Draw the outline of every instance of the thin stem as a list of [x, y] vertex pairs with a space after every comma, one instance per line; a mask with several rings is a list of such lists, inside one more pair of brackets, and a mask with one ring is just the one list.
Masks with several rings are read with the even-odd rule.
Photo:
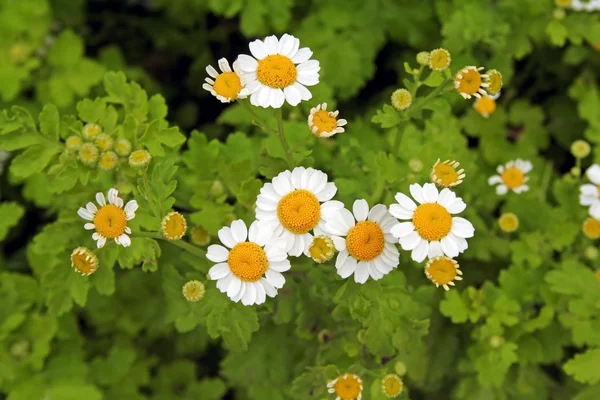
[[452, 82], [452, 78], [448, 78], [444, 81], [437, 87], [432, 91], [421, 101], [413, 107], [408, 110], [411, 114], [415, 113], [421, 110], [429, 101], [438, 96], [441, 92], [445, 90], [447, 85]]
[[541, 201], [545, 201], [547, 192], [551, 177], [552, 173], [552, 169], [553, 165], [549, 160], [546, 164], [543, 174], [542, 181], [540, 187], [540, 197]]
[[134, 237], [143, 237], [157, 239], [166, 241], [191, 253], [192, 254], [197, 256], [201, 258], [206, 258], [206, 251], [189, 243], [179, 240], [172, 241], [165, 238], [158, 232], [137, 232], [131, 235]]
[[278, 123], [278, 127], [277, 134], [280, 140], [283, 149], [285, 153], [287, 162], [290, 169], [294, 168], [294, 162], [287, 142], [285, 137], [283, 122], [282, 108], [276, 109], [276, 114]]
[[383, 193], [385, 186], [385, 180], [383, 177], [379, 177], [375, 189], [372, 194], [370, 204], [372, 205], [377, 204], [381, 197]]
[[238, 99], [237, 102], [242, 105], [245, 110], [251, 115], [253, 119], [252, 123], [257, 126], [264, 130], [265, 132], [269, 132], [277, 134], [277, 130], [274, 129], [268, 126], [254, 110], [252, 107], [251, 107], [245, 102]]

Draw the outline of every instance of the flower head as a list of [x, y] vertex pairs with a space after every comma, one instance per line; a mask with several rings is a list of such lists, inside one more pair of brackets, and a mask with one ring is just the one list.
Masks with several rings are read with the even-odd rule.
[[488, 85], [486, 90], [489, 95], [495, 96], [499, 93], [503, 86], [503, 79], [502, 75], [498, 70], [493, 69], [486, 72], [486, 81]]
[[555, 2], [556, 6], [561, 7], [567, 7], [572, 4], [572, 0], [555, 0]]
[[178, 212], [173, 211], [166, 215], [163, 219], [161, 223], [161, 230], [164, 237], [170, 240], [178, 240], [182, 238], [185, 234], [187, 230], [187, 225], [186, 220], [183, 215]]
[[75, 151], [79, 149], [83, 143], [83, 139], [79, 136], [74, 135], [68, 137], [65, 142], [66, 147], [68, 150]]
[[595, 218], [591, 217], [589, 217], [584, 221], [583, 225], [583, 229], [582, 227], [584, 233], [588, 238], [593, 240], [599, 238], [600, 236], [600, 221]]
[[360, 377], [354, 374], [345, 374], [331, 381], [327, 384], [328, 392], [337, 395], [336, 400], [361, 400], [362, 398], [363, 385]]
[[111, 149], [113, 144], [113, 140], [111, 136], [105, 133], [101, 133], [95, 137], [94, 142], [99, 149], [104, 151], [109, 150]]
[[257, 221], [252, 223], [249, 230], [243, 220], [236, 220], [228, 227], [223, 228], [217, 233], [224, 246], [218, 245], [212, 245], [208, 247], [207, 256], [209, 260], [218, 263], [209, 270], [210, 279], [217, 280], [217, 288], [235, 302], [241, 301], [244, 305], [262, 304], [266, 301], [266, 296], [273, 297], [277, 296], [277, 290], [283, 287], [285, 279], [281, 273], [290, 270], [290, 264], [285, 251], [283, 242], [277, 238], [273, 238], [274, 232], [270, 223]]
[[429, 62], [429, 66], [432, 70], [437, 71], [443, 71], [447, 69], [450, 65], [451, 61], [451, 55], [447, 50], [442, 48], [438, 48], [430, 52]]
[[189, 302], [196, 302], [204, 298], [205, 292], [205, 285], [201, 282], [197, 280], [191, 280], [184, 284], [182, 289], [182, 293], [185, 299]]
[[330, 201], [337, 192], [337, 188], [334, 183], [328, 183], [327, 174], [312, 168], [297, 167], [292, 171], [285, 171], [273, 178], [272, 183], [265, 183], [261, 190], [256, 202], [256, 216], [257, 220], [270, 222], [274, 224], [274, 230], [285, 242], [286, 251], [292, 256], [300, 256], [314, 240], [310, 232], [315, 230], [317, 235], [323, 232], [324, 218], [342, 208], [343, 204], [338, 201]]
[[194, 243], [201, 246], [205, 246], [209, 244], [210, 242], [210, 235], [206, 230], [205, 228], [200, 225], [195, 225], [191, 232], [191, 238]]
[[85, 247], [78, 247], [74, 249], [70, 257], [72, 267], [78, 272], [85, 276], [93, 274], [98, 268], [99, 263], [98, 258], [92, 251]]
[[445, 188], [439, 192], [434, 183], [427, 183], [422, 186], [418, 184], [412, 184], [409, 188], [411, 194], [419, 204], [418, 206], [410, 197], [398, 192], [394, 198], [399, 202], [390, 206], [390, 214], [399, 219], [410, 221], [400, 223], [391, 229], [392, 235], [399, 239], [400, 246], [405, 250], [412, 250], [411, 256], [414, 261], [421, 262], [427, 257], [431, 258], [443, 255], [450, 257], [455, 257], [466, 250], [468, 246], [466, 239], [474, 236], [474, 226], [467, 220], [460, 217], [453, 217], [452, 214], [458, 214], [466, 209], [466, 204], [449, 189]]
[[375, 280], [379, 280], [399, 265], [399, 253], [395, 245], [395, 240], [390, 233], [397, 222], [389, 213], [385, 205], [379, 204], [370, 209], [366, 200], [356, 200], [353, 205], [353, 213], [343, 207], [327, 218], [325, 231], [330, 233], [337, 250], [340, 251], [335, 264], [338, 273], [342, 278], [346, 278], [353, 274], [355, 282], [363, 284], [370, 277]]
[[115, 168], [118, 162], [118, 156], [112, 151], [106, 151], [101, 154], [99, 161], [99, 165], [101, 169], [106, 170], [111, 170]]
[[318, 84], [320, 67], [318, 60], [309, 60], [313, 52], [308, 48], [299, 48], [300, 40], [288, 34], [284, 34], [279, 40], [276, 36], [269, 36], [263, 40], [255, 40], [248, 45], [252, 56], [241, 54], [236, 60], [239, 64], [242, 81], [251, 95], [250, 100], [252, 105], [263, 107], [280, 108], [286, 100], [292, 106], [298, 105], [303, 100], [310, 100], [313, 94], [305, 87]]
[[80, 146], [78, 154], [78, 159], [83, 163], [89, 166], [95, 165], [98, 160], [99, 154], [99, 150], [94, 144], [90, 143], [85, 143]]
[[316, 262], [320, 264], [329, 261], [333, 258], [335, 250], [335, 246], [331, 238], [324, 235], [314, 236], [312, 243], [307, 247], [306, 255], [312, 258]]
[[146, 150], [136, 150], [129, 155], [129, 166], [136, 168], [141, 168], [145, 167], [150, 164], [152, 157], [150, 153]]
[[406, 89], [402, 88], [396, 90], [392, 93], [391, 100], [392, 105], [395, 109], [399, 111], [403, 111], [410, 107], [412, 103], [412, 94]]
[[438, 287], [441, 285], [445, 290], [449, 290], [449, 286], [454, 286], [454, 281], [462, 280], [462, 272], [459, 268], [459, 264], [453, 259], [445, 256], [441, 256], [430, 259], [427, 263], [425, 269], [425, 275], [430, 280]]
[[425, 51], [420, 51], [416, 56], [416, 60], [419, 65], [427, 66], [429, 64], [430, 60], [430, 53]]
[[490, 96], [485, 95], [475, 100], [473, 104], [473, 108], [482, 116], [486, 118], [490, 118], [488, 117], [495, 112], [496, 108], [496, 102], [494, 98]]
[[128, 140], [124, 138], [118, 138], [114, 143], [114, 149], [116, 153], [120, 156], [127, 156], [131, 153], [132, 147], [131, 142]]
[[430, 175], [431, 181], [443, 187], [451, 187], [456, 186], [463, 182], [465, 176], [464, 169], [458, 169], [460, 163], [456, 161], [447, 160], [441, 163], [439, 158], [431, 169]]
[[591, 184], [585, 184], [580, 187], [580, 195], [579, 199], [582, 206], [589, 207], [589, 212], [591, 216], [600, 219], [600, 167], [598, 164], [594, 164], [586, 170], [586, 175], [591, 182]]
[[500, 227], [502, 231], [509, 233], [513, 232], [517, 230], [519, 226], [519, 220], [517, 216], [513, 213], [505, 213], [500, 216], [498, 222]]
[[205, 79], [206, 83], [204, 83], [202, 87], [223, 103], [228, 103], [237, 99], [242, 99], [248, 96], [248, 90], [244, 87], [240, 76], [239, 63], [235, 62], [233, 64], [233, 72], [226, 58], [222, 58], [218, 60], [218, 65], [222, 73], [220, 73], [210, 65], [206, 67], [206, 71], [210, 77]]
[[83, 127], [82, 132], [84, 138], [88, 140], [92, 140], [102, 133], [102, 127], [99, 125], [95, 123], [88, 123]]
[[127, 234], [131, 234], [131, 230], [128, 226], [128, 221], [134, 218], [138, 205], [135, 200], [129, 201], [123, 209], [123, 200], [119, 197], [117, 189], [111, 188], [108, 192], [108, 205], [102, 192], [96, 193], [96, 200], [100, 207], [98, 209], [95, 204], [91, 202], [87, 203], [86, 208], [79, 208], [78, 214], [81, 218], [93, 222], [84, 224], [84, 228], [88, 230], [96, 230], [91, 237], [97, 241], [97, 247], [100, 248], [104, 246], [107, 239], [114, 239], [115, 243], [124, 247], [130, 246], [131, 240]]
[[486, 82], [484, 82], [489, 76], [479, 73], [484, 67], [467, 66], [458, 72], [454, 80], [454, 85], [456, 89], [463, 98], [469, 99], [473, 96], [477, 98], [487, 94], [485, 89], [490, 85]]
[[581, 159], [585, 158], [589, 155], [591, 151], [591, 147], [589, 143], [587, 141], [583, 140], [577, 140], [572, 143], [570, 150], [574, 157]]
[[518, 194], [529, 190], [529, 187], [526, 183], [530, 178], [526, 175], [532, 170], [533, 166], [531, 162], [519, 159], [512, 161], [510, 161], [503, 166], [502, 165], [497, 167], [498, 175], [491, 176], [488, 180], [488, 185], [496, 185], [496, 193], [499, 195], [504, 195], [510, 190], [511, 190]]
[[308, 124], [309, 128], [314, 135], [318, 137], [330, 137], [338, 133], [342, 133], [346, 130], [342, 127], [348, 123], [345, 119], [337, 119], [339, 111], [327, 111], [327, 103], [322, 103], [311, 109], [308, 119]]
[[571, 3], [571, 7], [573, 10], [582, 11], [592, 12], [596, 10], [600, 9], [600, 0], [572, 0]]
[[398, 375], [394, 374], [388, 374], [383, 378], [382, 383], [382, 390], [385, 395], [389, 398], [395, 398], [401, 394], [403, 390], [403, 381]]

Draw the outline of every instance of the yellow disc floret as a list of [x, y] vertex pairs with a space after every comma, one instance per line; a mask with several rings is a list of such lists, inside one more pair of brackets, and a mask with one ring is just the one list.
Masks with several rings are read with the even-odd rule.
[[565, 8], [569, 6], [572, 2], [572, 0], [555, 0], [555, 2], [556, 6]]
[[95, 165], [98, 160], [99, 154], [99, 150], [94, 144], [90, 143], [83, 143], [79, 149], [78, 156], [79, 160], [83, 163], [90, 166]]
[[196, 280], [192, 280], [184, 284], [182, 291], [184, 298], [189, 302], [196, 302], [200, 300], [204, 297], [205, 293], [205, 285], [200, 281]]
[[187, 224], [185, 219], [183, 215], [179, 213], [174, 211], [166, 215], [163, 219], [161, 225], [161, 230], [165, 238], [172, 240], [178, 240], [182, 238], [185, 234], [187, 230]]
[[412, 221], [416, 231], [420, 236], [422, 238], [429, 241], [438, 241], [447, 236], [452, 227], [452, 219], [451, 215], [446, 208], [436, 203], [426, 203], [418, 206], [414, 212]]
[[508, 233], [513, 232], [517, 230], [519, 225], [519, 220], [517, 216], [513, 213], [505, 213], [500, 216], [498, 222], [500, 227], [503, 231]]
[[600, 221], [594, 218], [590, 217], [589, 217], [584, 221], [583, 226], [583, 231], [586, 236], [591, 239], [596, 239], [600, 237]]
[[328, 111], [324, 110], [319, 110], [313, 114], [312, 122], [311, 127], [311, 131], [317, 136], [324, 132], [330, 132], [334, 131], [337, 127], [337, 118], [331, 115]]
[[120, 156], [127, 156], [131, 153], [132, 147], [131, 142], [128, 140], [124, 138], [118, 138], [114, 143], [114, 149], [116, 153]]
[[115, 239], [124, 233], [127, 227], [127, 215], [123, 209], [113, 204], [108, 204], [101, 207], [95, 215], [93, 221], [96, 231], [105, 238]]
[[501, 176], [502, 181], [505, 186], [509, 189], [514, 189], [519, 187], [524, 184], [525, 180], [525, 174], [518, 168], [514, 167], [510, 167], [505, 169]]
[[430, 52], [429, 61], [429, 66], [432, 70], [437, 71], [442, 71], [446, 70], [449, 66], [451, 62], [451, 55], [447, 50], [442, 48], [438, 48]]
[[216, 94], [228, 99], [235, 100], [242, 89], [242, 83], [237, 73], [233, 72], [223, 72], [217, 76], [213, 85], [213, 89]]
[[108, 151], [103, 153], [102, 153], [100, 157], [99, 164], [100, 168], [104, 170], [111, 170], [115, 168], [118, 162], [118, 156], [112, 151]]
[[258, 244], [251, 242], [242, 242], [234, 246], [230, 252], [227, 261], [230, 269], [233, 274], [243, 281], [250, 282], [254, 282], [260, 280], [268, 268], [268, 261], [264, 251]]
[[256, 75], [259, 82], [269, 87], [282, 89], [291, 85], [296, 81], [297, 73], [298, 75], [297, 69], [291, 59], [282, 55], [277, 54], [273, 55], [270, 55], [257, 62], [259, 63], [256, 71]]
[[340, 400], [355, 400], [361, 397], [363, 388], [362, 381], [357, 375], [351, 374], [345, 374], [335, 379], [335, 380], [328, 383], [328, 389], [329, 393], [335, 393]]
[[100, 133], [102, 134], [97, 135], [94, 141], [94, 142], [99, 149], [102, 150], [106, 151], [111, 149], [113, 144], [113, 140], [111, 136], [105, 133]]
[[71, 255], [71, 263], [73, 268], [78, 272], [85, 276], [93, 274], [98, 268], [99, 263], [98, 258], [92, 251], [85, 247], [78, 247], [74, 249]]
[[503, 79], [502, 75], [498, 70], [493, 69], [486, 72], [486, 76], [487, 76], [486, 80], [488, 85], [487, 89], [487, 93], [493, 96], [499, 93], [503, 86]]
[[402, 393], [403, 389], [403, 383], [401, 379], [398, 375], [393, 374], [389, 374], [384, 377], [382, 381], [382, 390], [385, 395], [389, 398], [395, 398]]
[[464, 169], [457, 170], [461, 163], [455, 161], [447, 160], [441, 163], [439, 158], [432, 168], [430, 175], [431, 181], [443, 187], [452, 187], [458, 185], [463, 182], [465, 176]]
[[574, 157], [581, 159], [585, 158], [589, 155], [591, 151], [591, 147], [589, 143], [587, 141], [583, 140], [577, 140], [572, 143], [571, 148], [571, 153], [572, 153]]
[[492, 97], [488, 96], [483, 96], [477, 99], [473, 104], [474, 109], [481, 115], [486, 118], [487, 118], [496, 111], [496, 101]]
[[84, 138], [88, 140], [92, 140], [96, 138], [98, 135], [102, 133], [102, 127], [99, 125], [95, 123], [87, 123], [83, 128], [82, 133]]
[[83, 144], [83, 140], [80, 136], [76, 136], [75, 135], [68, 137], [65, 142], [66, 147], [68, 150], [75, 151], [79, 149], [82, 145]]
[[349, 231], [346, 238], [346, 247], [351, 256], [357, 260], [362, 261], [370, 261], [374, 259], [383, 252], [385, 242], [384, 239], [384, 234], [380, 226], [374, 222], [370, 221], [360, 221], [353, 227]]
[[407, 89], [401, 88], [394, 91], [391, 97], [391, 101], [392, 105], [395, 109], [399, 111], [403, 111], [410, 107], [412, 100], [412, 95]]
[[485, 89], [489, 84], [483, 81], [489, 77], [487, 75], [483, 75], [479, 72], [483, 69], [482, 67], [478, 68], [473, 66], [468, 66], [458, 72], [454, 80], [455, 89], [466, 99], [470, 99], [473, 95], [478, 98], [487, 94]]
[[321, 263], [329, 261], [333, 258], [335, 249], [333, 241], [329, 237], [321, 235], [314, 238], [310, 246], [308, 251], [311, 258], [317, 263]]
[[152, 158], [151, 154], [145, 150], [136, 150], [130, 154], [129, 159], [129, 166], [136, 168], [141, 168], [147, 166], [150, 162]]
[[320, 203], [314, 194], [304, 189], [299, 189], [291, 192], [281, 198], [277, 208], [277, 214], [280, 222], [286, 229], [295, 234], [304, 234], [315, 228], [319, 222], [320, 218]]
[[430, 259], [426, 265], [425, 272], [426, 277], [430, 280], [437, 286], [443, 286], [445, 290], [449, 289], [448, 285], [454, 286], [454, 280], [462, 280], [462, 272], [460, 271], [458, 263], [454, 260], [446, 256], [443, 256]]

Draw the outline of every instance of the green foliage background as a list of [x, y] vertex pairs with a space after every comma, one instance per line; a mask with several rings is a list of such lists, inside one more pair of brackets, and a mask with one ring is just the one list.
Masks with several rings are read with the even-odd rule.
[[[568, 173], [576, 163], [568, 149], [573, 140], [586, 138], [594, 149], [581, 168], [600, 161], [600, 53], [591, 46], [600, 42], [600, 14], [557, 10], [553, 0], [169, 0], [92, 1], [76, 0], [0, 0], [0, 149], [10, 151], [1, 180], [0, 225], [0, 398], [15, 400], [326, 399], [326, 382], [346, 371], [361, 374], [365, 382], [364, 399], [383, 399], [379, 381], [386, 373], [405, 370], [405, 399], [600, 399], [600, 282], [594, 277], [597, 261], [586, 249], [597, 246], [580, 231], [587, 212], [578, 202], [578, 186], [584, 179]], [[189, 279], [205, 280], [210, 265], [200, 249], [190, 254], [154, 237], [134, 237], [130, 248], [107, 246], [98, 253], [101, 264], [95, 275], [85, 278], [71, 270], [69, 255], [76, 246], [95, 247], [75, 211], [99, 192], [115, 186], [126, 199], [136, 198], [141, 207], [131, 225], [134, 232], [159, 230], [161, 218], [174, 208], [184, 213], [191, 227], [202, 226], [217, 243], [216, 231], [236, 218], [254, 220], [253, 203], [262, 184], [287, 167], [278, 140], [255, 127], [240, 105], [223, 105], [201, 88], [206, 66], [225, 56], [232, 62], [253, 38], [288, 32], [300, 38], [321, 64], [321, 83], [312, 89], [313, 100], [285, 110], [285, 129], [296, 164], [325, 170], [339, 188], [336, 198], [350, 206], [356, 197], [390, 205], [396, 192], [406, 192], [410, 183], [428, 181], [429, 169], [437, 158], [459, 160], [468, 176], [456, 190], [468, 205], [465, 214], [477, 231], [460, 260], [465, 279], [447, 293], [431, 284], [407, 252], [401, 252], [401, 266], [382, 280], [361, 285], [339, 279], [332, 264], [317, 265], [308, 258], [293, 259], [285, 287], [264, 305], [251, 307], [234, 304], [209, 281], [205, 298], [197, 303], [186, 303], [180, 288]], [[414, 65], [416, 53], [442, 47], [451, 51], [453, 71], [467, 64], [501, 70], [505, 84], [495, 113], [486, 120], [456, 93], [449, 93], [409, 121], [401, 132], [397, 125], [398, 114], [389, 107], [389, 95], [409, 77], [403, 63]], [[64, 140], [87, 122], [99, 122], [105, 129], [151, 152], [154, 158], [145, 178], [124, 163], [115, 173], [81, 165], [65, 148]], [[529, 193], [499, 197], [486, 181], [498, 165], [518, 157], [533, 161]], [[316, 140], [305, 126], [309, 108], [324, 101], [349, 121], [347, 131], [327, 141]], [[522, 222], [516, 234], [504, 234], [496, 224], [501, 212], [514, 212]], [[270, 111], [256, 110], [271, 125], [275, 123]], [[421, 160], [423, 168], [409, 168], [410, 160]]]

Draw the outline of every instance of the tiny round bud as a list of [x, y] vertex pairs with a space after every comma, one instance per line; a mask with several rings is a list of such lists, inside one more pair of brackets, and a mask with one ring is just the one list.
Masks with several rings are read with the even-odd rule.
[[82, 145], [83, 143], [83, 139], [79, 136], [74, 135], [69, 137], [68, 137], [65, 142], [66, 148], [70, 151], [75, 151], [79, 149]]
[[173, 211], [166, 215], [163, 219], [161, 223], [161, 229], [163, 236], [169, 240], [180, 240], [185, 234], [187, 230], [187, 225], [186, 221], [184, 217], [181, 213]]
[[416, 60], [419, 65], [427, 66], [429, 64], [430, 58], [430, 54], [429, 52], [421, 51], [423, 52], [419, 52], [416, 56]]
[[498, 222], [500, 227], [502, 231], [509, 233], [513, 232], [517, 230], [519, 226], [519, 220], [516, 214], [512, 213], [505, 213], [500, 216]]
[[498, 348], [504, 344], [504, 339], [501, 337], [496, 335], [491, 337], [489, 342], [491, 347], [494, 348]]
[[102, 133], [102, 128], [100, 125], [93, 123], [87, 123], [83, 128], [82, 133], [84, 138], [88, 140], [91, 140], [95, 139], [98, 135]]
[[99, 154], [99, 150], [94, 144], [90, 143], [84, 143], [79, 147], [78, 157], [81, 162], [89, 166], [95, 165], [98, 160]]
[[223, 183], [219, 180], [214, 180], [211, 186], [210, 193], [212, 197], [217, 198], [221, 196], [225, 193], [225, 189]]
[[26, 339], [17, 339], [10, 347], [10, 352], [12, 356], [16, 359], [22, 360], [27, 357], [30, 353], [30, 342]]
[[496, 96], [501, 90], [503, 86], [503, 78], [501, 73], [495, 69], [487, 71], [485, 75], [487, 75], [486, 83], [489, 85], [486, 89], [487, 93], [491, 96]]
[[210, 242], [210, 235], [202, 226], [198, 225], [196, 225], [192, 230], [191, 235], [192, 241], [196, 244], [201, 246], [205, 246], [209, 244]]
[[400, 376], [404, 376], [405, 375], [407, 371], [407, 367], [405, 363], [401, 361], [399, 361], [395, 363], [394, 368], [395, 372]]
[[131, 167], [138, 168], [146, 167], [150, 164], [152, 157], [148, 151], [144, 150], [136, 150], [130, 154], [129, 159], [129, 164]]
[[578, 167], [572, 167], [570, 171], [570, 172], [574, 177], [578, 177], [581, 176], [581, 169]]
[[116, 153], [120, 156], [128, 156], [131, 152], [132, 146], [130, 141], [124, 138], [118, 138], [114, 143], [114, 148]]
[[417, 173], [422, 171], [423, 169], [423, 164], [421, 160], [417, 159], [411, 159], [408, 164], [409, 168], [414, 172]]
[[586, 258], [593, 261], [594, 259], [595, 261], [598, 257], [599, 252], [597, 248], [593, 246], [587, 246], [584, 252]]
[[572, 2], [572, 0], [555, 0], [555, 5], [558, 7], [566, 8], [570, 6]]
[[555, 8], [553, 11], [553, 18], [558, 21], [560, 21], [564, 20], [566, 16], [566, 10], [565, 12], [564, 8]]
[[108, 151], [101, 154], [99, 162], [99, 167], [104, 170], [111, 170], [115, 168], [118, 162], [118, 156], [112, 151]]
[[403, 111], [410, 107], [412, 100], [412, 95], [407, 89], [401, 88], [394, 91], [391, 97], [391, 102], [394, 108], [399, 111]]
[[113, 140], [111, 136], [105, 133], [100, 133], [102, 134], [97, 135], [94, 141], [94, 142], [99, 149], [102, 150], [106, 151], [111, 149], [112, 148]]
[[573, 156], [580, 159], [586, 158], [590, 153], [591, 151], [591, 147], [589, 143], [587, 141], [583, 140], [577, 140], [572, 143], [571, 148], [572, 149], [570, 149]]
[[205, 287], [203, 283], [197, 280], [193, 280], [187, 282], [183, 287], [182, 291], [183, 295], [188, 302], [196, 302], [200, 300], [204, 297], [205, 293]]

